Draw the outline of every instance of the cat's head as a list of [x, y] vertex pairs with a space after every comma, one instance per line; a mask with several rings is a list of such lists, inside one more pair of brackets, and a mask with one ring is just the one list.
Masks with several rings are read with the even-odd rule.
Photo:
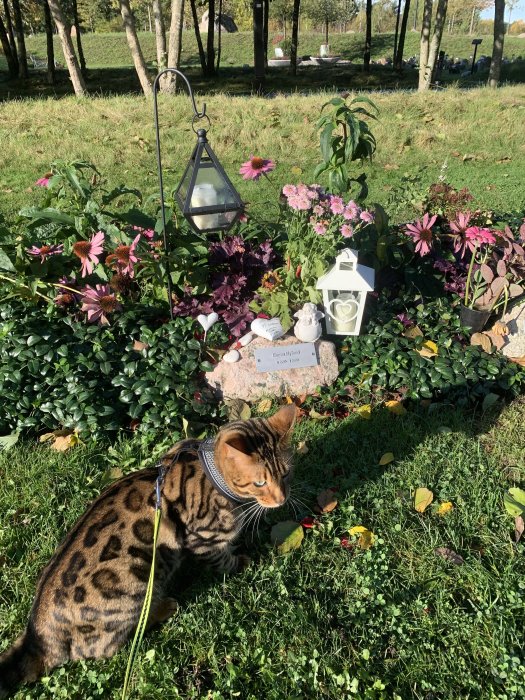
[[284, 504], [289, 495], [291, 475], [291, 453], [289, 449], [289, 440], [296, 416], [296, 407], [294, 403], [284, 406], [268, 419], [258, 418], [230, 423], [220, 430], [216, 441], [215, 452], [216, 461], [227, 484], [234, 493], [244, 498], [254, 498], [264, 508], [275, 508]]

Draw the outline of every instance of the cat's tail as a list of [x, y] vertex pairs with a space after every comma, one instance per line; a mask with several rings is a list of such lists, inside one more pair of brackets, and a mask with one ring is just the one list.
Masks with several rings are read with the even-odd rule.
[[8, 698], [20, 684], [37, 680], [44, 673], [44, 661], [40, 645], [29, 629], [17, 639], [13, 645], [0, 655], [0, 698]]

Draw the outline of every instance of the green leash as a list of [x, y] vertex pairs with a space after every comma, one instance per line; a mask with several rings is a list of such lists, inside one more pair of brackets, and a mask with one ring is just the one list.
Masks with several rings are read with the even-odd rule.
[[159, 475], [155, 484], [156, 495], [151, 567], [143, 605], [132, 644], [128, 660], [121, 700], [126, 700], [130, 689], [133, 670], [147, 625], [152, 600], [155, 574], [156, 549], [161, 519], [161, 489], [165, 474], [165, 468], [161, 463], [159, 466]]

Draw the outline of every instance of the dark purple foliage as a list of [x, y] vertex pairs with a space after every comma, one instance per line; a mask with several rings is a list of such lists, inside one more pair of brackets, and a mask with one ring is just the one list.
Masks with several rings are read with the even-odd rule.
[[443, 274], [443, 282], [445, 291], [453, 292], [459, 295], [463, 295], [465, 290], [467, 271], [467, 265], [460, 261], [452, 262], [442, 259], [435, 259], [433, 267]]
[[191, 296], [191, 290], [187, 290], [183, 298], [174, 307], [174, 315], [195, 317], [202, 313], [217, 312], [222, 321], [227, 325], [232, 335], [240, 337], [256, 315], [248, 307], [253, 298], [255, 290], [259, 287], [264, 273], [271, 269], [276, 258], [270, 240], [254, 245], [238, 236], [230, 236], [221, 241], [210, 244], [209, 255], [209, 282], [212, 290], [210, 294], [196, 297]]

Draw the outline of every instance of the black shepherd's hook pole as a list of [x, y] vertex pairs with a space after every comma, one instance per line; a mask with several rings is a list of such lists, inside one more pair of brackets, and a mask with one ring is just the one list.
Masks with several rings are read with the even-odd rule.
[[154, 113], [156, 140], [156, 149], [160, 192], [161, 208], [163, 231], [163, 239], [165, 255], [165, 262], [167, 281], [168, 300], [170, 311], [170, 318], [174, 319], [173, 310], [171, 280], [171, 275], [169, 261], [169, 252], [166, 228], [166, 220], [163, 181], [161, 160], [160, 139], [158, 115], [158, 99], [157, 99], [161, 77], [168, 73], [175, 74], [181, 77], [185, 83], [192, 102], [194, 117], [200, 119], [206, 116], [206, 105], [204, 102], [202, 111], [198, 111], [191, 86], [185, 75], [177, 69], [171, 68], [166, 68], [156, 75], [153, 87], [154, 103]]

